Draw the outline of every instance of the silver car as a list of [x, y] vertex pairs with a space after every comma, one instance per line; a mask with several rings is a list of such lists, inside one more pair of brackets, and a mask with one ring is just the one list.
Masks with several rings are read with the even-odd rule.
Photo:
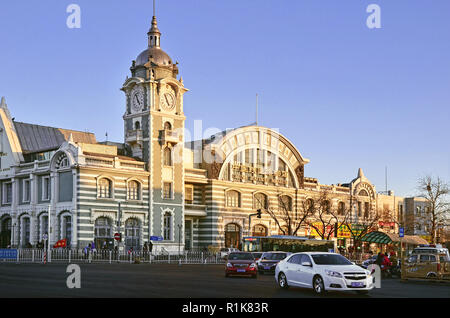
[[314, 289], [317, 294], [321, 294], [328, 290], [341, 291], [357, 291], [358, 293], [365, 294], [373, 288], [375, 280], [370, 271], [364, 269], [356, 265], [340, 254], [320, 252], [305, 252], [294, 254], [279, 262], [275, 270], [275, 279], [280, 288], [287, 288], [291, 286], [310, 288]]

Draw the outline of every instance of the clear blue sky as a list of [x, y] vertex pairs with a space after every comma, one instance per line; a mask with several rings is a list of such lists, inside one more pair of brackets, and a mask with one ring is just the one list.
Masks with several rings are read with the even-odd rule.
[[[398, 0], [358, 0], [346, 1], [324, 0], [281, 1], [271, 0], [158, 0], [157, 15], [162, 37], [161, 46], [173, 59], [178, 61], [185, 85], [190, 91], [184, 96], [187, 127], [192, 129], [194, 120], [203, 120], [203, 127], [231, 128], [254, 122], [255, 94], [260, 94], [260, 125], [278, 129], [296, 145], [303, 156], [312, 160], [305, 168], [306, 175], [326, 184], [350, 182], [360, 166], [379, 191], [384, 190], [384, 167], [388, 165], [389, 187], [400, 195], [414, 195], [418, 176], [432, 173], [450, 181], [450, 0]], [[108, 131], [109, 140], [123, 141], [123, 121], [125, 98], [120, 88], [129, 72], [130, 63], [147, 45], [146, 34], [149, 28], [152, 14], [152, 1], [86, 0], [57, 0], [29, 1], [0, 1], [0, 96], [5, 96], [13, 117], [20, 121], [71, 129], [93, 131], [101, 142]], [[382, 29], [368, 30], [366, 7], [372, 3], [380, 4]], [[68, 29], [66, 7], [72, 3], [80, 5], [82, 12], [81, 29]]]

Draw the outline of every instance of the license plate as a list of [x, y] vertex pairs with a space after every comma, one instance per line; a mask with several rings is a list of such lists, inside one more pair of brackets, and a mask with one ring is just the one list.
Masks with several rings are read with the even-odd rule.
[[365, 285], [363, 283], [359, 282], [352, 282], [351, 285], [353, 287], [362, 287]]
[[237, 272], [244, 272], [247, 270], [243, 269], [237, 269]]
[[271, 267], [267, 266], [263, 268], [266, 270], [270, 270], [270, 268]]

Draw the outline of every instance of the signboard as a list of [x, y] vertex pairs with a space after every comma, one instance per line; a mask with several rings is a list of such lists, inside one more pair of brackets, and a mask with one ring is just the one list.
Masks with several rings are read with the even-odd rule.
[[337, 234], [337, 238], [351, 238], [351, 233], [349, 227], [345, 224], [341, 224], [338, 229]]
[[118, 241], [122, 240], [121, 239], [121, 234], [119, 233], [115, 233], [114, 235], [114, 239]]
[[17, 249], [0, 249], [0, 259], [17, 259]]
[[[310, 226], [310, 235], [316, 237], [321, 237], [320, 233], [326, 238], [331, 231], [332, 231], [332, 227], [331, 225], [327, 225], [325, 233], [324, 234], [323, 226], [324, 226], [322, 222], [316, 222], [312, 224], [314, 226]], [[335, 233], [332, 233], [330, 237], [331, 237], [335, 236], [333, 234]], [[316, 229], [316, 227], [319, 231], [318, 233]]]
[[399, 229], [399, 237], [404, 237], [404, 228], [402, 227], [400, 228]]
[[162, 241], [164, 240], [163, 237], [159, 236], [151, 236], [150, 239], [152, 241]]

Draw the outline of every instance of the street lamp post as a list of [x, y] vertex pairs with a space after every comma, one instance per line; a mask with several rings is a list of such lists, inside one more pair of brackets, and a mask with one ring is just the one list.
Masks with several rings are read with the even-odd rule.
[[181, 253], [181, 233], [182, 225], [180, 224], [178, 224], [179, 232], [179, 245], [178, 252], [179, 252], [178, 254], [180, 257]]

